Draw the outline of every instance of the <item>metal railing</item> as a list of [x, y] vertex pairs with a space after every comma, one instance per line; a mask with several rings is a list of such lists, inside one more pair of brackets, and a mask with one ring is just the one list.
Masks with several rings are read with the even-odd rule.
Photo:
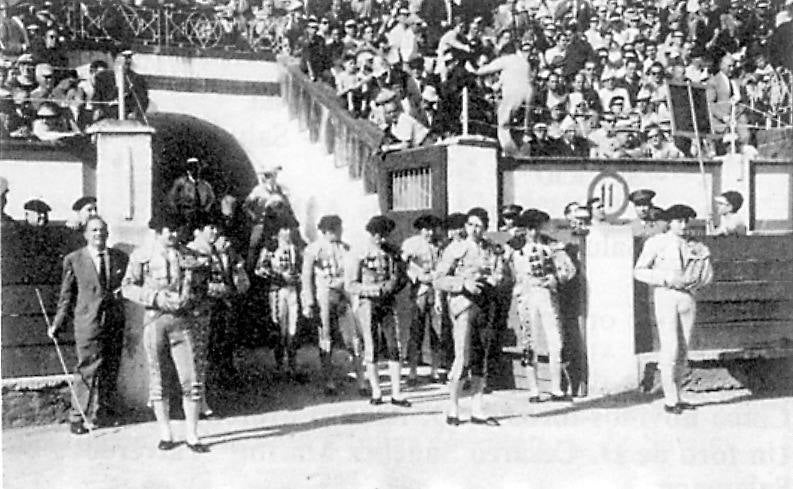
[[231, 48], [249, 51], [260, 48], [267, 49], [275, 44], [275, 40], [264, 42], [256, 36], [262, 35], [255, 27], [255, 22], [244, 25], [239, 24], [236, 20], [211, 7], [191, 7], [168, 4], [156, 7], [136, 6], [120, 2], [104, 0], [87, 0], [75, 3], [65, 13], [68, 24], [76, 40], [114, 43], [123, 45], [141, 44], [164, 48], [188, 47], [198, 49]]

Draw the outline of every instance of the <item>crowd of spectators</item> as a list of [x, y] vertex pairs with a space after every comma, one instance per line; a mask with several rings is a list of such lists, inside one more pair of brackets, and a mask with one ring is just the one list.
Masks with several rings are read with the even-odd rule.
[[[390, 148], [427, 144], [463, 131], [496, 137], [507, 152], [523, 150], [535, 155], [661, 158], [724, 154], [735, 137], [741, 145], [752, 146], [755, 130], [791, 124], [791, 53], [793, 0], [690, 0], [638, 2], [629, 0], [507, 0], [503, 2], [449, 0], [290, 2], [286, 16], [294, 20], [283, 34], [289, 49], [300, 57], [303, 70], [313, 79], [334, 86], [343, 104], [355, 115], [370, 119], [385, 129]], [[725, 137], [703, 139], [698, 145], [683, 137], [672, 138], [668, 82], [705, 84], [714, 130]]]
[[[45, 141], [66, 140], [82, 136], [87, 125], [107, 117], [116, 117], [118, 112], [118, 93], [115, 74], [106, 60], [98, 59], [90, 63], [87, 76], [81, 79], [76, 69], [69, 65], [65, 44], [71, 34], [68, 26], [62, 21], [63, 3], [44, 2], [37, 6], [26, 4], [10, 5], [4, 1], [0, 6], [0, 136], [21, 139], [36, 139]], [[129, 117], [143, 118], [148, 104], [148, 91], [144, 80], [131, 69], [132, 51], [123, 50], [116, 60], [124, 74], [125, 84], [125, 106]]]
[[[334, 87], [342, 103], [354, 116], [368, 118], [385, 130], [387, 150], [432, 143], [465, 132], [498, 138], [505, 152], [548, 156], [641, 157], [712, 156], [726, 152], [732, 137], [741, 147], [752, 147], [756, 129], [789, 125], [793, 120], [791, 89], [793, 62], [788, 46], [793, 37], [793, 0], [550, 0], [394, 0], [179, 0], [167, 8], [212, 8], [230, 35], [236, 35], [245, 49], [273, 49], [294, 54], [310, 78]], [[59, 0], [18, 4], [0, 3], [1, 17], [3, 131], [13, 136], [30, 137], [35, 126], [50, 127], [50, 138], [59, 138], [107, 115], [107, 104], [92, 102], [96, 75], [108, 67], [98, 60], [84, 81], [67, 64], [63, 43], [75, 36], [64, 20], [72, 2]], [[684, 137], [672, 137], [668, 82], [705, 84], [715, 131], [725, 137], [703, 139], [697, 144]], [[167, 6], [159, 0], [130, 0], [122, 3], [134, 7]]]

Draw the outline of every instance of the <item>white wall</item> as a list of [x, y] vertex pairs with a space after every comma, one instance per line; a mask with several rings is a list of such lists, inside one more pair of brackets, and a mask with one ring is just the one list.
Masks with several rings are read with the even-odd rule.
[[[280, 69], [276, 62], [254, 60], [173, 56], [140, 53], [133, 56], [133, 69], [140, 74], [145, 74], [186, 78], [200, 78], [219, 79], [240, 81], [275, 82], [279, 81]], [[112, 67], [113, 60], [112, 56], [106, 52], [94, 51], [69, 52], [70, 61], [69, 66], [76, 67], [81, 76], [86, 76], [88, 65], [92, 60], [103, 59]]]
[[6, 178], [9, 182], [9, 190], [5, 212], [15, 219], [20, 220], [24, 218], [24, 203], [32, 199], [40, 199], [46, 202], [52, 209], [49, 215], [51, 221], [69, 220], [73, 218], [72, 205], [74, 201], [86, 194], [84, 186], [84, 174], [82, 162], [75, 160], [67, 161], [8, 160], [0, 158], [0, 175]]

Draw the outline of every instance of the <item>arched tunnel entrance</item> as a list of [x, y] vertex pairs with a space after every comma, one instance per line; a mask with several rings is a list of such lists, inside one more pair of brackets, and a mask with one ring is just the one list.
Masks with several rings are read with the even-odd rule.
[[152, 178], [152, 208], [155, 213], [164, 206], [167, 193], [175, 179], [184, 174], [186, 167], [186, 160], [191, 157], [196, 157], [204, 164], [200, 176], [211, 184], [218, 199], [225, 194], [231, 194], [240, 199], [244, 199], [256, 183], [256, 174], [252, 163], [244, 150], [234, 136], [222, 128], [209, 122], [189, 115], [163, 112], [147, 114], [150, 125], [156, 129], [152, 142], [153, 173]]

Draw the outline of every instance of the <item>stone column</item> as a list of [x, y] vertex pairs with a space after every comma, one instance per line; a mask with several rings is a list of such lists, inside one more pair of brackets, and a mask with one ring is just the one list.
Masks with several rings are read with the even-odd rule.
[[[89, 128], [88, 132], [96, 136], [97, 162], [95, 187], [99, 214], [108, 222], [111, 246], [129, 253], [136, 247], [145, 243], [151, 236], [148, 224], [152, 211], [152, 155], [151, 142], [154, 129], [134, 120], [103, 120]], [[145, 407], [147, 399], [147, 366], [141, 340], [143, 308], [135, 304], [126, 302], [126, 323], [119, 379], [119, 392], [126, 406], [133, 409]]]
[[471, 141], [459, 138], [447, 147], [447, 190], [448, 212], [466, 212], [473, 207], [482, 207], [489, 213], [491, 230], [497, 229], [498, 207], [498, 150], [495, 144], [484, 143], [480, 141]]
[[629, 226], [597, 226], [591, 228], [586, 241], [586, 273], [587, 295], [586, 346], [589, 375], [588, 380], [589, 396], [598, 396], [614, 394], [638, 388], [637, 360], [634, 337], [633, 266], [633, 236]]

